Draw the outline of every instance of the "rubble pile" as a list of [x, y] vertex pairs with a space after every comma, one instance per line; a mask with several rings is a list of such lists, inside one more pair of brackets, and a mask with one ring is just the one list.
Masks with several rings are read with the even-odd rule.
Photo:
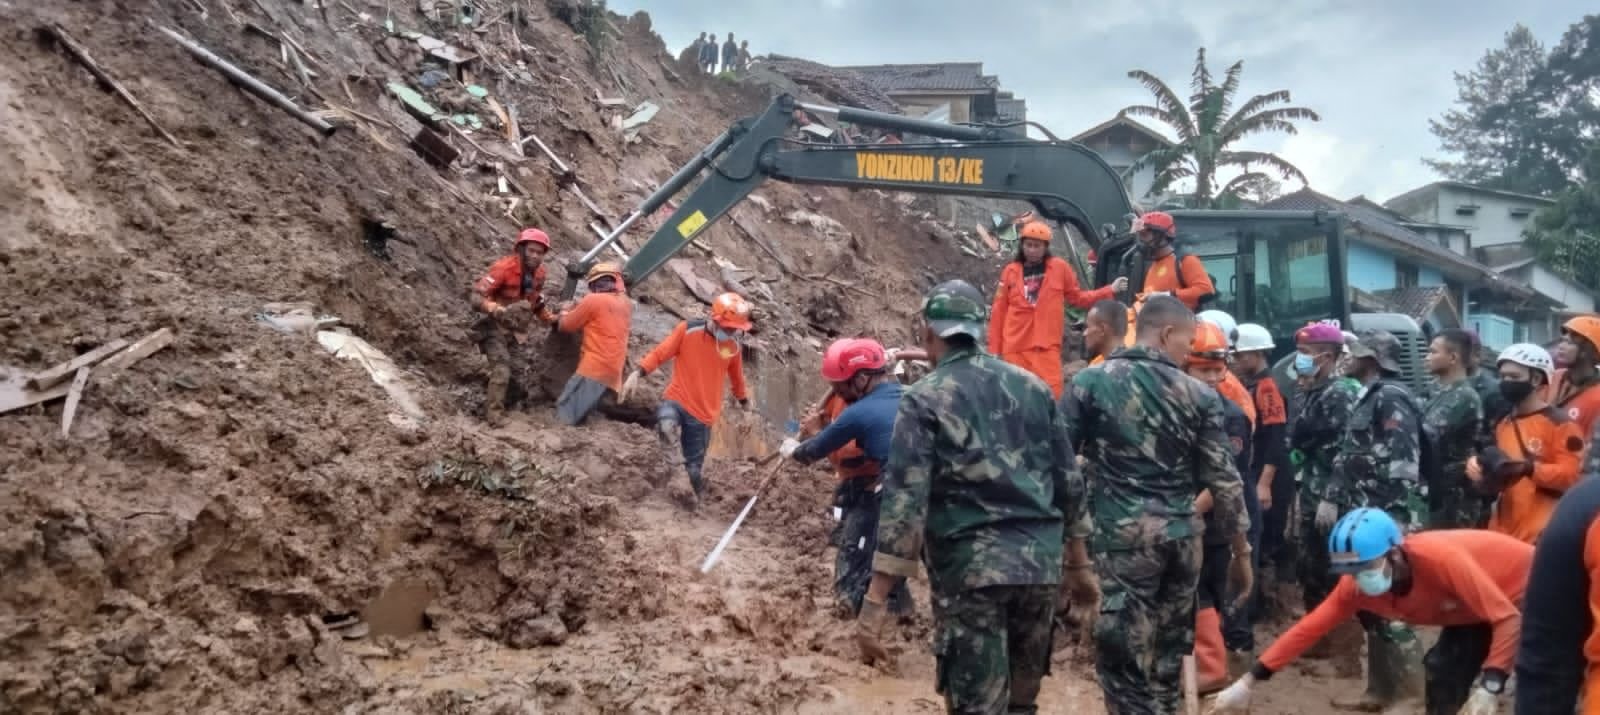
[[842, 70], [805, 59], [780, 55], [767, 55], [760, 60], [759, 66], [788, 78], [808, 91], [831, 103], [891, 113], [902, 113], [899, 105], [883, 91], [859, 74], [848, 70]]

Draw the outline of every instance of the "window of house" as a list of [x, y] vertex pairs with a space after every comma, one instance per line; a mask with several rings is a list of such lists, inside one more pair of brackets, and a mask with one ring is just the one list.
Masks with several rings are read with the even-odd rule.
[[1414, 287], [1419, 284], [1419, 269], [1417, 265], [1401, 262], [1396, 262], [1396, 288], [1401, 289]]
[[1514, 218], [1525, 218], [1529, 216], [1533, 213], [1533, 209], [1526, 207], [1511, 207], [1509, 210], [1510, 216]]
[[1480, 207], [1479, 205], [1473, 204], [1459, 204], [1455, 209], [1456, 215], [1463, 216], [1474, 216]]

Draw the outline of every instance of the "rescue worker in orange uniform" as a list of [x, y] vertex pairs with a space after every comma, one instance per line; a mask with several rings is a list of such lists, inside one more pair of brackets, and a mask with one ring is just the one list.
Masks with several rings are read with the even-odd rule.
[[566, 384], [557, 402], [557, 418], [568, 426], [580, 424], [608, 393], [616, 394], [621, 391], [631, 324], [632, 305], [625, 292], [621, 267], [614, 263], [600, 263], [591, 268], [586, 277], [589, 292], [571, 309], [561, 313], [557, 323], [559, 330], [566, 333], [583, 332], [579, 362], [575, 373]]
[[[1481, 530], [1437, 530], [1405, 535], [1397, 521], [1384, 510], [1364, 506], [1345, 515], [1330, 529], [1327, 547], [1335, 573], [1342, 574], [1329, 596], [1282, 635], [1261, 655], [1249, 673], [1217, 695], [1212, 712], [1246, 712], [1252, 689], [1258, 682], [1266, 681], [1335, 629], [1362, 612], [1415, 625], [1444, 626], [1437, 641], [1425, 658], [1427, 715], [1494, 715], [1514, 663], [1523, 631], [1522, 604], [1534, 558], [1533, 547], [1505, 535]], [[1540, 715], [1572, 712], [1567, 709], [1539, 710]]]
[[1487, 494], [1499, 494], [1487, 528], [1536, 544], [1560, 496], [1578, 482], [1584, 442], [1576, 423], [1548, 403], [1542, 391], [1553, 374], [1553, 363], [1547, 351], [1536, 345], [1526, 343], [1509, 346], [1497, 359], [1501, 391], [1512, 411], [1495, 426], [1495, 446], [1468, 460], [1466, 470], [1467, 478]]
[[624, 384], [621, 399], [626, 399], [641, 378], [669, 362], [676, 362], [673, 374], [657, 412], [658, 434], [668, 455], [673, 472], [686, 470], [692, 490], [690, 506], [697, 509], [704, 492], [702, 470], [712, 427], [721, 415], [724, 399], [724, 380], [731, 386], [733, 395], [742, 408], [749, 409], [749, 397], [742, 365], [742, 338], [753, 326], [750, 303], [736, 293], [723, 293], [711, 304], [709, 320], [681, 321], [666, 338], [649, 352]]
[[1035, 218], [1021, 225], [1018, 254], [1004, 269], [994, 296], [989, 327], [989, 351], [1007, 362], [1023, 368], [1043, 379], [1058, 398], [1063, 390], [1061, 346], [1065, 328], [1065, 312], [1068, 305], [1087, 310], [1098, 301], [1112, 298], [1115, 292], [1126, 289], [1128, 280], [1120, 276], [1111, 285], [1088, 291], [1081, 290], [1074, 269], [1063, 259], [1050, 254], [1051, 227]]
[[[1206, 528], [1202, 536], [1202, 558], [1196, 615], [1194, 649], [1199, 692], [1210, 693], [1225, 687], [1229, 678], [1229, 650], [1223, 631], [1223, 612], [1233, 610], [1226, 593], [1228, 568], [1231, 558], [1230, 535], [1220, 533], [1211, 522], [1212, 496], [1208, 490], [1200, 493], [1195, 501], [1195, 511], [1205, 516]], [[1185, 367], [1186, 373], [1216, 390], [1228, 373], [1229, 343], [1219, 328], [1211, 323], [1198, 322]], [[1247, 394], [1245, 404], [1224, 396], [1224, 430], [1230, 441], [1229, 447], [1240, 475], [1250, 474], [1252, 428], [1243, 408], [1250, 402]], [[1241, 604], [1248, 598], [1248, 594], [1241, 594]]]
[[[1253, 397], [1236, 375], [1228, 370], [1216, 388], [1221, 395], [1241, 407], [1247, 416], [1253, 429], [1256, 421], [1256, 413]], [[1226, 338], [1230, 353], [1238, 335], [1237, 324], [1230, 314], [1220, 310], [1205, 310], [1196, 315], [1197, 320], [1216, 326]], [[1253, 492], [1256, 487], [1254, 481], [1246, 483], [1247, 491]], [[1259, 524], [1259, 515], [1252, 511], [1253, 525]]]
[[1586, 315], [1573, 318], [1561, 327], [1562, 340], [1558, 348], [1561, 366], [1555, 373], [1549, 400], [1554, 406], [1566, 413], [1567, 418], [1577, 423], [1581, 433], [1587, 437], [1593, 429], [1600, 416], [1600, 360], [1600, 316]]
[[1177, 235], [1175, 220], [1169, 213], [1157, 211], [1144, 214], [1134, 223], [1134, 229], [1148, 264], [1143, 285], [1144, 294], [1172, 294], [1192, 310], [1197, 310], [1204, 299], [1215, 294], [1215, 287], [1200, 258], [1192, 255], [1185, 255], [1180, 265], [1175, 252], [1175, 243]]
[[[1535, 550], [1524, 603], [1523, 633], [1516, 659], [1516, 715], [1569, 714], [1600, 715], [1600, 628], [1596, 628], [1596, 614], [1600, 614], [1600, 477], [1600, 468], [1592, 452], [1582, 480], [1559, 501]], [[1581, 696], [1582, 710], [1574, 709]]]
[[511, 375], [512, 347], [526, 341], [534, 318], [546, 323], [555, 323], [556, 317], [545, 304], [542, 292], [547, 273], [543, 261], [550, 248], [550, 239], [546, 233], [536, 228], [525, 228], [518, 234], [512, 254], [498, 259], [475, 284], [476, 309], [486, 315], [472, 326], [475, 339], [490, 364], [485, 399], [485, 419], [492, 427], [504, 424], [505, 399]]

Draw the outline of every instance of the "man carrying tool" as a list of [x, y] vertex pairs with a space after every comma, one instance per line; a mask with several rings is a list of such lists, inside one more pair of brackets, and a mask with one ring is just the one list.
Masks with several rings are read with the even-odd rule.
[[1482, 528], [1486, 525], [1489, 502], [1467, 477], [1467, 465], [1479, 446], [1484, 434], [1482, 401], [1468, 377], [1473, 343], [1471, 334], [1458, 329], [1446, 329], [1432, 339], [1423, 365], [1434, 378], [1437, 386], [1423, 408], [1422, 428], [1439, 472], [1423, 476], [1428, 482], [1428, 529]]
[[1090, 365], [1098, 365], [1116, 349], [1122, 347], [1128, 330], [1129, 310], [1127, 306], [1117, 300], [1102, 300], [1093, 305], [1086, 316], [1083, 333], [1086, 353], [1091, 356]]
[[673, 472], [686, 470], [692, 490], [689, 500], [691, 508], [697, 508], [704, 493], [702, 470], [711, 430], [723, 411], [724, 379], [731, 385], [734, 397], [742, 408], [749, 409], [749, 398], [742, 366], [742, 336], [753, 327], [750, 304], [735, 292], [717, 296], [711, 305], [709, 320], [680, 321], [671, 334], [649, 352], [624, 384], [620, 400], [625, 400], [641, 378], [667, 363], [676, 361], [674, 372], [658, 409], [658, 434], [668, 455]]
[[[1285, 531], [1294, 497], [1295, 484], [1288, 460], [1286, 428], [1288, 414], [1285, 399], [1270, 372], [1270, 357], [1275, 345], [1270, 333], [1263, 325], [1247, 323], [1238, 326], [1234, 343], [1233, 372], [1251, 398], [1257, 417], [1252, 443], [1251, 476], [1255, 485], [1259, 526], [1253, 530], [1256, 539], [1253, 543], [1260, 593], [1271, 593], [1267, 580], [1276, 580], [1279, 570], [1290, 566], [1285, 541]], [[1247, 639], [1244, 632], [1237, 632], [1241, 650], [1253, 650], [1253, 631]], [[1268, 559], [1275, 568], [1264, 571], [1259, 566]], [[1288, 583], [1293, 577], [1286, 570], [1282, 576]], [[1230, 652], [1230, 663], [1242, 656]]]
[[1148, 299], [1136, 319], [1136, 344], [1113, 352], [1102, 365], [1078, 372], [1062, 399], [1062, 410], [1069, 426], [1072, 446], [1085, 454], [1096, 571], [1103, 602], [1094, 627], [1099, 681], [1110, 713], [1176, 713], [1181, 697], [1181, 662], [1194, 648], [1195, 597], [1200, 575], [1200, 554], [1195, 541], [1195, 497], [1202, 489], [1210, 491], [1214, 529], [1232, 544], [1227, 590], [1235, 597], [1251, 593], [1249, 526], [1242, 493], [1243, 487], [1225, 431], [1222, 398], [1176, 366], [1187, 358], [1196, 330], [1194, 315], [1175, 297], [1158, 296]]
[[[805, 465], [836, 453], [852, 444], [859, 446], [858, 478], [841, 479], [833, 501], [841, 519], [833, 541], [838, 551], [835, 563], [835, 595], [852, 618], [858, 614], [872, 576], [872, 556], [876, 552], [880, 491], [878, 467], [888, 461], [896, 415], [903, 388], [889, 371], [890, 358], [879, 342], [865, 338], [846, 338], [833, 342], [823, 355], [822, 376], [847, 406], [812, 437], [803, 442], [787, 437], [780, 447], [780, 455]], [[909, 591], [903, 583], [898, 585], [887, 601], [891, 614], [909, 613], [913, 607]], [[820, 414], [806, 420], [820, 423]]]
[[[1229, 535], [1216, 530], [1212, 513], [1213, 501], [1209, 490], [1202, 490], [1195, 501], [1195, 511], [1203, 515], [1204, 525], [1194, 648], [1199, 693], [1205, 694], [1219, 690], [1228, 684], [1236, 652], [1243, 652], [1241, 670], [1249, 667], [1254, 644], [1245, 607], [1232, 608], [1226, 593], [1229, 560]], [[1210, 323], [1199, 322], [1185, 367], [1185, 372], [1215, 390], [1228, 370], [1229, 345], [1220, 328]], [[1236, 467], [1242, 475], [1250, 471], [1252, 427], [1242, 407], [1231, 400], [1223, 398], [1224, 427]], [[1256, 542], [1251, 539], [1252, 553]]]
[[489, 363], [485, 402], [485, 420], [493, 427], [503, 426], [505, 419], [505, 399], [511, 376], [512, 346], [523, 344], [531, 331], [534, 317], [546, 323], [554, 323], [556, 318], [546, 305], [542, 295], [546, 272], [543, 260], [550, 247], [550, 239], [546, 233], [536, 228], [526, 228], [520, 232], [514, 244], [513, 254], [498, 259], [474, 285], [476, 308], [487, 316], [473, 324], [476, 341]]
[[1119, 277], [1111, 285], [1088, 291], [1080, 290], [1078, 280], [1071, 266], [1063, 259], [1050, 254], [1051, 229], [1045, 222], [1032, 218], [1019, 228], [1019, 248], [1015, 259], [1006, 265], [995, 293], [991, 311], [988, 340], [989, 352], [1040, 377], [1058, 397], [1063, 387], [1061, 349], [1067, 306], [1086, 309], [1126, 288], [1127, 278]]
[[[1596, 628], [1594, 614], [1600, 613], [1600, 477], [1600, 459], [1591, 448], [1582, 480], [1559, 501], [1535, 549], [1523, 610], [1523, 633], [1516, 659], [1516, 715], [1580, 714], [1600, 715], [1600, 628]], [[1583, 694], [1581, 711], [1574, 709]]]
[[[1342, 517], [1326, 539], [1331, 565], [1340, 576], [1331, 595], [1276, 640], [1262, 655], [1251, 671], [1217, 696], [1212, 713], [1248, 711], [1252, 687], [1269, 679], [1339, 625], [1362, 613], [1424, 626], [1443, 626], [1438, 640], [1426, 657], [1426, 714], [1431, 715], [1495, 715], [1523, 633], [1521, 605], [1525, 589], [1532, 597], [1528, 573], [1534, 560], [1533, 547], [1503, 535], [1480, 530], [1442, 530], [1405, 535], [1401, 526], [1384, 509], [1360, 508]], [[1566, 709], [1538, 710], [1539, 715], [1571, 712], [1570, 702]]]
[[[1397, 379], [1400, 373], [1398, 340], [1385, 330], [1363, 330], [1349, 346], [1347, 374], [1363, 385], [1346, 425], [1345, 436], [1334, 457], [1327, 499], [1335, 504], [1348, 504], [1384, 510], [1408, 531], [1419, 530], [1426, 519], [1426, 490], [1420, 479], [1422, 454], [1420, 412], [1409, 391]], [[1404, 624], [1364, 615], [1360, 620], [1367, 634], [1367, 690], [1355, 699], [1335, 699], [1334, 706], [1355, 710], [1381, 709], [1411, 695], [1416, 668], [1420, 667], [1421, 647], [1414, 632]]]
[[631, 323], [632, 303], [625, 294], [621, 267], [614, 263], [604, 262], [592, 267], [585, 278], [590, 292], [570, 310], [562, 312], [557, 323], [559, 329], [566, 333], [583, 332], [579, 363], [574, 375], [570, 378], [557, 402], [557, 417], [562, 423], [570, 426], [580, 424], [608, 393], [620, 393], [627, 356], [627, 346]]
[[1576, 422], [1582, 434], [1588, 435], [1600, 418], [1600, 362], [1600, 322], [1600, 316], [1586, 315], [1573, 318], [1561, 326], [1562, 341], [1559, 347], [1566, 365], [1555, 374], [1550, 400], [1556, 407], [1566, 412], [1568, 419]]
[[1055, 606], [1063, 568], [1064, 522], [1076, 525], [1064, 566], [1077, 594], [1092, 599], [1094, 589], [1082, 540], [1084, 491], [1057, 407], [1046, 385], [1034, 375], [984, 352], [985, 300], [979, 291], [963, 281], [951, 280], [935, 286], [922, 304], [923, 342], [936, 369], [906, 390], [900, 400], [884, 482], [874, 575], [858, 621], [857, 640], [868, 662], [890, 658], [880, 641], [890, 587], [917, 573], [919, 555], [926, 567], [934, 606], [938, 689], [951, 713], [1033, 713], [1042, 678], [1049, 670]]
[[1500, 391], [1512, 409], [1494, 428], [1495, 444], [1467, 462], [1466, 477], [1485, 494], [1499, 495], [1488, 524], [1488, 529], [1507, 534], [1531, 544], [1537, 543], [1560, 497], [1578, 482], [1584, 445], [1583, 434], [1565, 412], [1551, 407], [1543, 393], [1554, 370], [1549, 352], [1534, 344], [1523, 343], [1510, 346], [1498, 356], [1497, 367], [1501, 376]]
[[[1328, 323], [1312, 323], [1297, 330], [1293, 366], [1300, 386], [1300, 410], [1291, 432], [1290, 462], [1300, 471], [1298, 540], [1300, 545], [1297, 572], [1307, 613], [1316, 608], [1333, 588], [1326, 550], [1320, 547], [1341, 512], [1354, 505], [1334, 503], [1330, 489], [1333, 470], [1333, 457], [1344, 437], [1345, 429], [1360, 386], [1355, 381], [1343, 377], [1340, 369], [1345, 339], [1340, 329]], [[1351, 625], [1329, 639], [1328, 647], [1308, 657], [1328, 657], [1332, 651], [1359, 651], [1360, 629]], [[1360, 660], [1352, 657], [1338, 661], [1340, 677], [1361, 677]]]
[[1175, 220], [1166, 212], [1155, 211], [1146, 213], [1135, 221], [1133, 227], [1148, 264], [1143, 287], [1146, 296], [1166, 293], [1175, 296], [1192, 311], [1198, 310], [1201, 303], [1215, 294], [1214, 284], [1199, 257], [1176, 252], [1177, 234]]

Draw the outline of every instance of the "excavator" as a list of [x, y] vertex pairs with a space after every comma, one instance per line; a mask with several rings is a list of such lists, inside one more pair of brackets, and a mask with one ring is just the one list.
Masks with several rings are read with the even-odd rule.
[[[739, 120], [713, 140], [609, 232], [569, 270], [562, 298], [570, 298], [589, 266], [631, 226], [701, 179], [659, 228], [625, 263], [625, 278], [633, 285], [647, 278], [700, 233], [767, 181], [1021, 200], [1032, 205], [1035, 215], [1069, 228], [1099, 254], [1091, 283], [1102, 286], [1123, 275], [1130, 279], [1126, 303], [1141, 294], [1146, 265], [1131, 229], [1136, 209], [1119, 174], [1090, 148], [1070, 141], [1019, 138], [1015, 125], [955, 125], [856, 108], [803, 103], [786, 94], [777, 96], [761, 114]], [[1421, 328], [1408, 316], [1389, 313], [1350, 314], [1342, 215], [1330, 212], [1173, 210], [1183, 250], [1200, 258], [1218, 289], [1207, 307], [1227, 311], [1239, 321], [1263, 324], [1276, 336], [1275, 373], [1285, 382], [1293, 332], [1310, 321], [1335, 319], [1348, 330], [1379, 328], [1395, 333], [1405, 348], [1405, 379], [1417, 388], [1426, 373], [1420, 367], [1425, 344]], [[795, 121], [804, 114], [832, 117], [838, 123], [931, 140], [914, 143], [839, 144], [809, 141]], [[1072, 241], [1057, 235], [1059, 254], [1077, 258]]]

